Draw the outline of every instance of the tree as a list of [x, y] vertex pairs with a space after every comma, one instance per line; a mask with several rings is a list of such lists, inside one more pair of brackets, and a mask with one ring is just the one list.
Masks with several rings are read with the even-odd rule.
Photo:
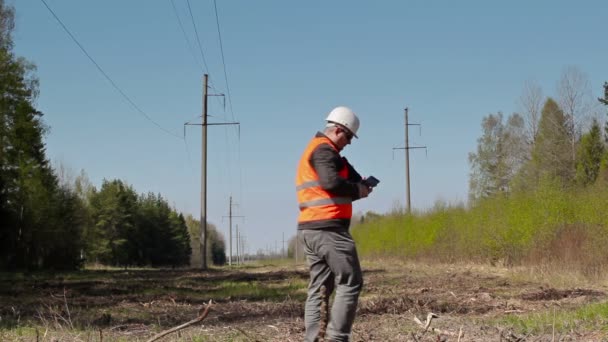
[[184, 216], [181, 213], [177, 213], [174, 209], [169, 214], [169, 219], [170, 225], [169, 229], [170, 237], [169, 244], [170, 250], [168, 254], [169, 258], [166, 260], [172, 267], [187, 265], [189, 264], [192, 251], [190, 244], [190, 239]]
[[0, 48], [9, 52], [12, 48], [13, 43], [11, 34], [14, 28], [14, 9], [11, 7], [5, 5], [4, 0], [0, 0]]
[[35, 67], [24, 59], [16, 56], [12, 52], [13, 44], [11, 36], [14, 25], [14, 10], [0, 0], [0, 268], [78, 268], [81, 243], [82, 222], [77, 212], [80, 205], [73, 193], [60, 185], [46, 157], [43, 137], [47, 129], [42, 120], [43, 114], [34, 107], [35, 100], [38, 94], [38, 81], [34, 73]]
[[[603, 86], [604, 88], [604, 98], [598, 98], [598, 101], [606, 106], [608, 106], [608, 82], [605, 82]], [[608, 143], [608, 121], [606, 121], [604, 128], [606, 142]]]
[[482, 119], [482, 136], [478, 140], [477, 152], [468, 154], [471, 167], [469, 190], [469, 194], [471, 201], [492, 196], [501, 193], [508, 193], [510, 189], [510, 182], [527, 157], [527, 147], [524, 134], [524, 122], [522, 117], [516, 113], [510, 116], [505, 125], [503, 121], [503, 115], [500, 111], [497, 115], [491, 114]]
[[[301, 238], [300, 240], [296, 231], [296, 235], [288, 239], [288, 248], [287, 255], [288, 253], [288, 258], [295, 258], [295, 257], [297, 253], [298, 260], [295, 261], [304, 260], [305, 260], [304, 247], [304, 245]], [[360, 216], [361, 219], [364, 216]], [[297, 252], [296, 250], [297, 247]]]
[[[135, 208], [137, 205], [137, 195], [133, 189], [119, 180], [108, 181], [104, 180], [100, 190], [95, 192], [91, 199], [91, 209], [94, 231], [88, 236], [95, 241], [92, 245], [95, 246], [93, 250], [89, 250], [89, 259], [101, 262], [106, 264], [126, 266], [132, 263], [129, 259], [133, 260], [133, 247], [128, 245], [129, 241], [128, 236], [134, 236], [135, 226]], [[135, 243], [132, 239], [131, 244]]]
[[519, 99], [519, 103], [522, 108], [526, 123], [526, 140], [530, 147], [532, 146], [538, 133], [538, 127], [543, 103], [543, 97], [542, 88], [534, 82], [529, 81], [525, 83], [523, 92]]
[[572, 66], [565, 68], [563, 72], [557, 87], [558, 95], [558, 102], [566, 118], [566, 125], [568, 134], [570, 141], [571, 162], [574, 168], [576, 160], [577, 142], [580, 138], [583, 124], [593, 110], [595, 103], [594, 103], [588, 78], [580, 69]]
[[604, 98], [598, 98], [598, 101], [603, 104], [607, 106], [608, 106], [608, 82], [605, 82], [603, 86], [604, 88]]
[[213, 265], [225, 265], [227, 258], [226, 253], [225, 242], [224, 238], [222, 234], [218, 232], [217, 228], [213, 225], [208, 225], [208, 232], [210, 245], [210, 249], [208, 252], [207, 259], [212, 261]]
[[[222, 265], [226, 263], [227, 258], [226, 253], [224, 236], [220, 233], [214, 224], [207, 222], [207, 228], [208, 242], [207, 259], [212, 261], [213, 265]], [[195, 219], [192, 215], [187, 215], [185, 219], [188, 230], [188, 233], [190, 237], [190, 244], [192, 252], [192, 257], [190, 263], [191, 267], [200, 267], [202, 264], [202, 257], [200, 252], [201, 248], [200, 235], [200, 221]]]
[[576, 179], [579, 184], [586, 185], [592, 184], [598, 177], [601, 162], [605, 152], [605, 148], [602, 139], [600, 126], [597, 120], [594, 119], [590, 131], [582, 136], [581, 142], [579, 146], [579, 151], [577, 154], [577, 159]]
[[553, 99], [548, 98], [543, 107], [539, 124], [539, 132], [532, 153], [532, 173], [537, 184], [541, 177], [547, 176], [560, 179], [565, 184], [570, 183], [574, 178], [574, 168], [571, 162], [570, 144], [571, 142], [570, 130], [568, 124], [568, 120], [561, 108]]

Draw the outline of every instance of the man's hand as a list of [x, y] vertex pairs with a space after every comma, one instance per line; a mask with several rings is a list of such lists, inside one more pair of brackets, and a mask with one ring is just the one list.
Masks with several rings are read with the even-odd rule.
[[372, 192], [372, 188], [366, 185], [365, 183], [361, 182], [357, 184], [359, 189], [359, 197], [362, 198], [368, 197], [368, 195]]

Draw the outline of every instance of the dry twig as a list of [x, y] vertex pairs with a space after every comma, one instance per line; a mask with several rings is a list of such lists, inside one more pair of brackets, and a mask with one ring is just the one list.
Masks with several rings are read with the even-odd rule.
[[[423, 335], [426, 331], [430, 331], [439, 335], [460, 336], [461, 336], [461, 334], [457, 334], [453, 332], [441, 330], [439, 329], [430, 327], [433, 318], [438, 318], [439, 316], [433, 313], [429, 313], [427, 316], [425, 323], [422, 323], [415, 315], [414, 317], [414, 321], [424, 330]], [[463, 334], [462, 334], [463, 337], [465, 335]]]
[[67, 323], [68, 322], [69, 324], [71, 329], [73, 330], [74, 328], [73, 324], [71, 320], [71, 316], [67, 301], [66, 294], [66, 289], [64, 286], [63, 297], [65, 306], [68, 317]]
[[210, 300], [206, 307], [199, 310], [199, 316], [194, 319], [181, 325], [175, 327], [164, 331], [150, 338], [147, 342], [152, 342], [157, 340], [169, 334], [180, 330], [189, 326], [197, 323], [202, 321], [206, 318], [209, 313], [210, 309], [212, 305], [212, 301]]

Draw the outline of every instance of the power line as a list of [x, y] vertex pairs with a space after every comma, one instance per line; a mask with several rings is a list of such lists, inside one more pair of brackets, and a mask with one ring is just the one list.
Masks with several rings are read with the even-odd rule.
[[[187, 4], [192, 24], [193, 25], [199, 49], [205, 68], [204, 69], [199, 65], [204, 73], [210, 74], [210, 70], [208, 66], [203, 52], [202, 45], [200, 39], [191, 8], [189, 0], [187, 0]], [[193, 52], [191, 46], [190, 48], [190, 43], [188, 39], [178, 14], [174, 5], [173, 6], [175, 12], [185, 37], [192, 54]], [[220, 93], [213, 85], [211, 81], [209, 81], [209, 88], [216, 92], [216, 93]], [[198, 64], [200, 62], [195, 58]], [[173, 5], [173, 0], [171, 0], [171, 1]], [[206, 68], [207, 72], [204, 72]], [[220, 103], [222, 102], [217, 102]]]
[[[216, 24], [218, 33], [221, 55], [222, 59], [223, 69], [225, 79], [228, 98], [232, 121], [235, 121], [233, 112], [232, 107], [230, 92], [229, 84], [228, 82], [225, 61], [224, 57], [222, 40], [218, 14], [216, 1], [214, 0], [214, 8], [216, 20]], [[230, 163], [230, 155], [226, 153], [227, 157], [226, 161], [227, 163], [227, 170], [232, 170]], [[229, 144], [228, 137], [228, 133], [225, 129], [225, 136], [226, 146], [230, 145]], [[232, 192], [232, 184], [231, 180], [232, 180], [231, 174], [229, 174], [229, 184], [231, 194]]]
[[70, 37], [78, 46], [81, 50], [95, 66], [98, 70], [111, 84], [132, 107], [142, 115], [149, 121], [155, 125], [164, 132], [170, 135], [181, 139], [182, 137], [166, 129], [159, 124], [155, 121], [130, 99], [126, 94], [109, 76], [93, 58], [86, 50], [83, 46], [75, 37], [64, 24], [61, 20], [49, 6], [45, 0], [41, 0], [42, 2]]
[[228, 81], [225, 61], [220, 27], [219, 19], [216, 0], [214, 0], [214, 7], [216, 19], [220, 48], [222, 60], [223, 68], [225, 79], [228, 98], [229, 105], [232, 117], [232, 120], [235, 121], [232, 104], [231, 99], [231, 95]]
[[[236, 121], [234, 116], [229, 85], [227, 75], [225, 60], [223, 49], [223, 45], [221, 37], [221, 31], [219, 21], [219, 16], [217, 10], [217, 5], [214, 0], [214, 6], [216, 18], [216, 22], [220, 44], [220, 48], [221, 52], [224, 75], [226, 83], [226, 89], [228, 97], [230, 113], [231, 113], [232, 121]], [[206, 62], [200, 38], [189, 0], [186, 0], [187, 2], [188, 9], [196, 37], [198, 46], [204, 63], [207, 70], [210, 74], [210, 70]], [[242, 201], [242, 167], [239, 165], [239, 192]], [[227, 169], [231, 171], [230, 162], [230, 156], [227, 152], [226, 157]], [[214, 87], [212, 82], [209, 81], [208, 87], [219, 93], [219, 91]], [[227, 131], [225, 131], [226, 146], [229, 146]], [[231, 178], [229, 174], [229, 187], [232, 187]], [[240, 161], [240, 145], [239, 147], [239, 163]], [[240, 133], [238, 137], [240, 144]], [[221, 171], [220, 175], [225, 175]], [[224, 94], [217, 94], [222, 96]]]
[[184, 28], [183, 24], [180, 18], [179, 14], [175, 5], [174, 0], [171, 0], [171, 2], [174, 12], [179, 24], [180, 28], [187, 43], [190, 52], [193, 57], [203, 73], [204, 73], [204, 70], [200, 62], [196, 57], [192, 45], [189, 40]]
[[[223, 43], [222, 39], [216, 0], [214, 0], [214, 8], [216, 19], [216, 23], [218, 34], [221, 54], [224, 74], [226, 85], [226, 91], [227, 91], [229, 107], [231, 115], [233, 121], [236, 121], [234, 115], [228, 78], [227, 75], [227, 70], [225, 61], [225, 57], [223, 49]], [[238, 152], [239, 174], [239, 192], [242, 202], [242, 167], [240, 164], [240, 132], [239, 130], [238, 139]]]
[[206, 62], [201, 43], [196, 24], [194, 19], [189, 0], [187, 0], [187, 3], [189, 12], [194, 29], [197, 40], [198, 45], [202, 58], [204, 64], [208, 74], [209, 72], [210, 74], [210, 70]]

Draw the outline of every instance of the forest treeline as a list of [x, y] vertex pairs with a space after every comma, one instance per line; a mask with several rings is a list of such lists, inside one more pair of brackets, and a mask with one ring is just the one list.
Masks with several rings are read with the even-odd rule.
[[[138, 194], [133, 187], [120, 180], [104, 180], [100, 188], [91, 185], [84, 172], [74, 179], [67, 178], [60, 166], [56, 171], [47, 158], [43, 138], [48, 129], [43, 120], [43, 113], [35, 107], [39, 88], [34, 65], [13, 52], [14, 9], [0, 0], [0, 270], [23, 269], [78, 269], [86, 263], [95, 263], [118, 266], [180, 266], [190, 264], [193, 245], [199, 239], [190, 239], [189, 231], [193, 234], [199, 234], [199, 222], [190, 217], [186, 218], [169, 205], [167, 200], [159, 194]], [[225, 259], [223, 237], [211, 226], [210, 231], [211, 259], [219, 264]]]
[[604, 83], [601, 98], [594, 97], [587, 76], [576, 67], [566, 67], [561, 75], [555, 96], [544, 96], [541, 87], [532, 83], [526, 84], [519, 100], [521, 111], [505, 117], [501, 112], [489, 114], [482, 119], [476, 151], [469, 153], [470, 173], [468, 204], [439, 202], [429, 210], [407, 214], [398, 208], [386, 215], [366, 214], [352, 229], [361, 254], [381, 256], [391, 255], [409, 258], [426, 258], [442, 261], [476, 261], [509, 264], [555, 265], [558, 270], [571, 267], [573, 271], [594, 275], [602, 274], [608, 265], [608, 252], [606, 248], [608, 232], [608, 215], [605, 209], [608, 205], [608, 124], [606, 117], [608, 106], [608, 83]]

